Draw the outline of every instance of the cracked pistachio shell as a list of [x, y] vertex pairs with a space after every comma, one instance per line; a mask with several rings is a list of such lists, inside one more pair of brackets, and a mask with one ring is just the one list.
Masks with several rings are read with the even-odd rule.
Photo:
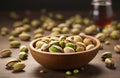
[[0, 56], [1, 58], [10, 56], [12, 53], [12, 51], [8, 49], [4, 49], [0, 51]]
[[75, 53], [75, 50], [73, 48], [69, 47], [65, 47], [64, 49], [64, 53]]
[[13, 48], [19, 48], [21, 44], [19, 41], [13, 40], [15, 41], [11, 41], [10, 44], [10, 46]]
[[27, 59], [28, 55], [26, 52], [20, 52], [19, 55], [19, 59], [23, 60]]
[[31, 37], [30, 34], [24, 32], [20, 34], [19, 37], [22, 41], [29, 41]]
[[59, 53], [63, 52], [62, 48], [61, 47], [56, 45], [52, 45], [49, 49], [49, 52]]
[[40, 47], [41, 51], [48, 51], [49, 47], [50, 47], [49, 44], [44, 43], [41, 47], [41, 49]]
[[107, 36], [103, 33], [98, 33], [95, 37], [101, 41], [105, 41], [106, 37]]
[[114, 47], [114, 51], [118, 53], [120, 53], [120, 45], [115, 45]]
[[88, 44], [90, 45], [86, 46], [86, 50], [89, 50], [95, 47], [95, 45], [93, 44]]
[[86, 46], [93, 43], [93, 41], [91, 39], [87, 38], [86, 37], [83, 41], [83, 42]]
[[38, 41], [37, 41], [35, 45], [36, 45], [37, 48], [41, 48], [41, 46], [46, 42]]
[[13, 65], [18, 62], [22, 62], [18, 59], [12, 59], [8, 61], [6, 65], [6, 69], [7, 67], [9, 69], [10, 67], [10, 69], [13, 68]]
[[82, 42], [83, 39], [79, 36], [74, 36], [74, 37], [73, 41], [76, 42]]
[[59, 44], [63, 49], [65, 47], [65, 43], [62, 39], [60, 42], [59, 40]]
[[97, 28], [96, 27], [95, 25], [92, 25], [90, 26], [86, 28], [85, 28], [84, 32], [89, 35], [96, 33]]
[[66, 36], [62, 35], [59, 37], [59, 41], [67, 39], [66, 38]]
[[85, 48], [86, 48], [86, 45], [84, 43], [80, 42], [76, 42], [77, 47], [78, 46], [81, 46]]
[[11, 35], [16, 37], [21, 33], [19, 31], [15, 30], [14, 29], [11, 33]]
[[51, 41], [49, 44], [50, 46], [53, 45], [59, 45], [59, 41]]
[[48, 43], [50, 42], [50, 38], [46, 37], [43, 37], [42, 40], [43, 42]]
[[13, 23], [13, 27], [16, 28], [16, 27], [20, 27], [24, 24], [20, 21], [17, 21]]
[[18, 62], [14, 64], [13, 67], [13, 71], [20, 71], [24, 69], [26, 65], [22, 62]]
[[110, 52], [105, 52], [103, 53], [102, 53], [101, 57], [104, 62], [106, 58], [112, 58], [112, 53]]
[[77, 52], [85, 51], [85, 48], [82, 46], [77, 46], [76, 51]]
[[37, 39], [43, 37], [43, 34], [37, 33], [39, 34], [35, 34], [34, 37], [34, 39]]

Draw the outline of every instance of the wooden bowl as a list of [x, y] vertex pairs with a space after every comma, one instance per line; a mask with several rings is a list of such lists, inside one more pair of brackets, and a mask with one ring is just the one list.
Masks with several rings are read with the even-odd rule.
[[87, 51], [80, 52], [74, 53], [54, 53], [39, 51], [38, 50], [34, 48], [35, 44], [39, 39], [33, 40], [30, 44], [30, 51], [34, 59], [40, 64], [46, 68], [53, 69], [70, 69], [79, 68], [84, 65], [88, 64], [96, 55], [98, 52], [100, 45], [100, 41], [97, 39], [91, 36], [85, 35], [80, 35], [83, 37], [87, 37], [93, 40], [94, 41], [96, 46], [93, 48]]

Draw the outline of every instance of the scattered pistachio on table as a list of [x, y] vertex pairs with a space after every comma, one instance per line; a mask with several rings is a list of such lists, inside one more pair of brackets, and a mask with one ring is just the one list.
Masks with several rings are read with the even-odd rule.
[[24, 69], [26, 65], [22, 62], [18, 62], [14, 64], [13, 67], [13, 72], [17, 72], [23, 70]]
[[21, 21], [17, 21], [13, 23], [13, 27], [16, 28], [17, 27], [21, 27], [23, 24], [23, 22]]
[[37, 20], [33, 20], [32, 19], [31, 24], [34, 28], [36, 28], [40, 27], [41, 23], [40, 21], [36, 19]]
[[22, 32], [19, 36], [19, 38], [23, 41], [29, 41], [31, 37], [30, 34], [26, 33], [27, 32]]
[[9, 32], [8, 28], [6, 27], [2, 27], [0, 31], [2, 32], [0, 32], [2, 36], [4, 36], [8, 34]]
[[9, 17], [13, 19], [16, 20], [20, 17], [19, 16], [16, 12], [12, 11], [14, 12], [10, 12], [9, 16], [11, 16]]
[[19, 41], [15, 40], [10, 42], [10, 46], [13, 48], [19, 48], [21, 44]]
[[12, 54], [12, 51], [8, 49], [4, 49], [0, 51], [0, 56], [1, 58], [8, 57]]
[[105, 41], [106, 37], [107, 36], [103, 33], [98, 33], [95, 37], [101, 41], [101, 42]]
[[106, 40], [105, 43], [107, 45], [111, 44], [110, 43], [110, 41]]
[[113, 39], [119, 39], [120, 38], [120, 34], [119, 31], [115, 30], [111, 32], [110, 37]]
[[15, 39], [15, 37], [13, 36], [9, 36], [8, 39], [10, 41], [14, 41]]
[[110, 58], [106, 58], [105, 61], [106, 67], [110, 68], [114, 68], [114, 64], [115, 64], [114, 60], [113, 60]]
[[90, 26], [85, 28], [84, 32], [86, 33], [84, 34], [92, 35], [96, 33], [97, 29], [98, 28], [94, 25], [90, 25]]
[[27, 46], [23, 45], [20, 46], [20, 51], [23, 52], [21, 51], [28, 53], [28, 49]]
[[30, 24], [24, 24], [23, 27], [25, 30], [26, 31], [30, 31], [31, 27], [30, 28]]
[[103, 53], [102, 53], [101, 57], [104, 62], [106, 58], [112, 58], [112, 53], [110, 52], [105, 52]]
[[23, 60], [27, 59], [28, 55], [26, 52], [22, 51], [19, 53], [19, 59]]
[[6, 68], [8, 69], [12, 69], [14, 64], [18, 62], [22, 62], [18, 59], [13, 59], [9, 60], [6, 64]]
[[117, 53], [120, 53], [120, 45], [115, 45], [114, 47], [114, 51]]

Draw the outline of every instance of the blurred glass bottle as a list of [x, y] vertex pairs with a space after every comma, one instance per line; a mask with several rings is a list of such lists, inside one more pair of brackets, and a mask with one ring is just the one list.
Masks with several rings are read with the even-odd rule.
[[112, 4], [111, 0], [93, 0], [91, 3], [92, 6], [91, 13], [93, 25], [94, 23], [100, 30], [104, 28], [109, 26], [111, 24], [113, 17], [113, 13]]

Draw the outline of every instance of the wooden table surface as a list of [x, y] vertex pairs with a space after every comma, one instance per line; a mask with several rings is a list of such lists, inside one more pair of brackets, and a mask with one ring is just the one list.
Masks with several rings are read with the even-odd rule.
[[[119, 44], [120, 44], [120, 40], [115, 40], [107, 39], [110, 40], [110, 45], [107, 45], [103, 44], [104, 49], [99, 51], [95, 58], [87, 65], [84, 66], [84, 71], [80, 71], [80, 73], [78, 74], [74, 74], [70, 76], [66, 76], [65, 71], [65, 70], [60, 71], [58, 70], [53, 70], [47, 69], [43, 67], [34, 60], [31, 55], [29, 51], [28, 55], [28, 59], [23, 61], [26, 65], [26, 66], [23, 72], [12, 73], [12, 71], [10, 70], [6, 70], [5, 67], [7, 61], [13, 58], [18, 58], [19, 49], [10, 48], [9, 42], [8, 40], [8, 36], [10, 35], [5, 36], [1, 36], [0, 34], [0, 50], [5, 49], [11, 49], [13, 53], [12, 53], [11, 57], [4, 58], [0, 58], [0, 78], [120, 78], [120, 54], [115, 53], [113, 49], [114, 45]], [[101, 54], [106, 51], [108, 51], [112, 52], [113, 56], [113, 58], [112, 58], [115, 62], [115, 67], [117, 68], [113, 69], [110, 69], [106, 67], [104, 62], [102, 61], [101, 60]], [[11, 31], [12, 27], [13, 26], [11, 26], [13, 22], [13, 20], [9, 19], [8, 16], [7, 12], [4, 12], [0, 13], [0, 29], [2, 25], [3, 26], [8, 26], [10, 29]], [[22, 44], [27, 46], [28, 48], [30, 42], [20, 41], [21, 40], [17, 38], [17, 40], [19, 40]], [[39, 12], [35, 12], [31, 17], [38, 18]], [[47, 73], [41, 74], [38, 72], [42, 69], [44, 69], [48, 72]], [[28, 33], [32, 34], [30, 35], [33, 36], [33, 32], [32, 31]], [[66, 12], [66, 14], [69, 14], [69, 12]], [[73, 14], [78, 12], [72, 12]]]

